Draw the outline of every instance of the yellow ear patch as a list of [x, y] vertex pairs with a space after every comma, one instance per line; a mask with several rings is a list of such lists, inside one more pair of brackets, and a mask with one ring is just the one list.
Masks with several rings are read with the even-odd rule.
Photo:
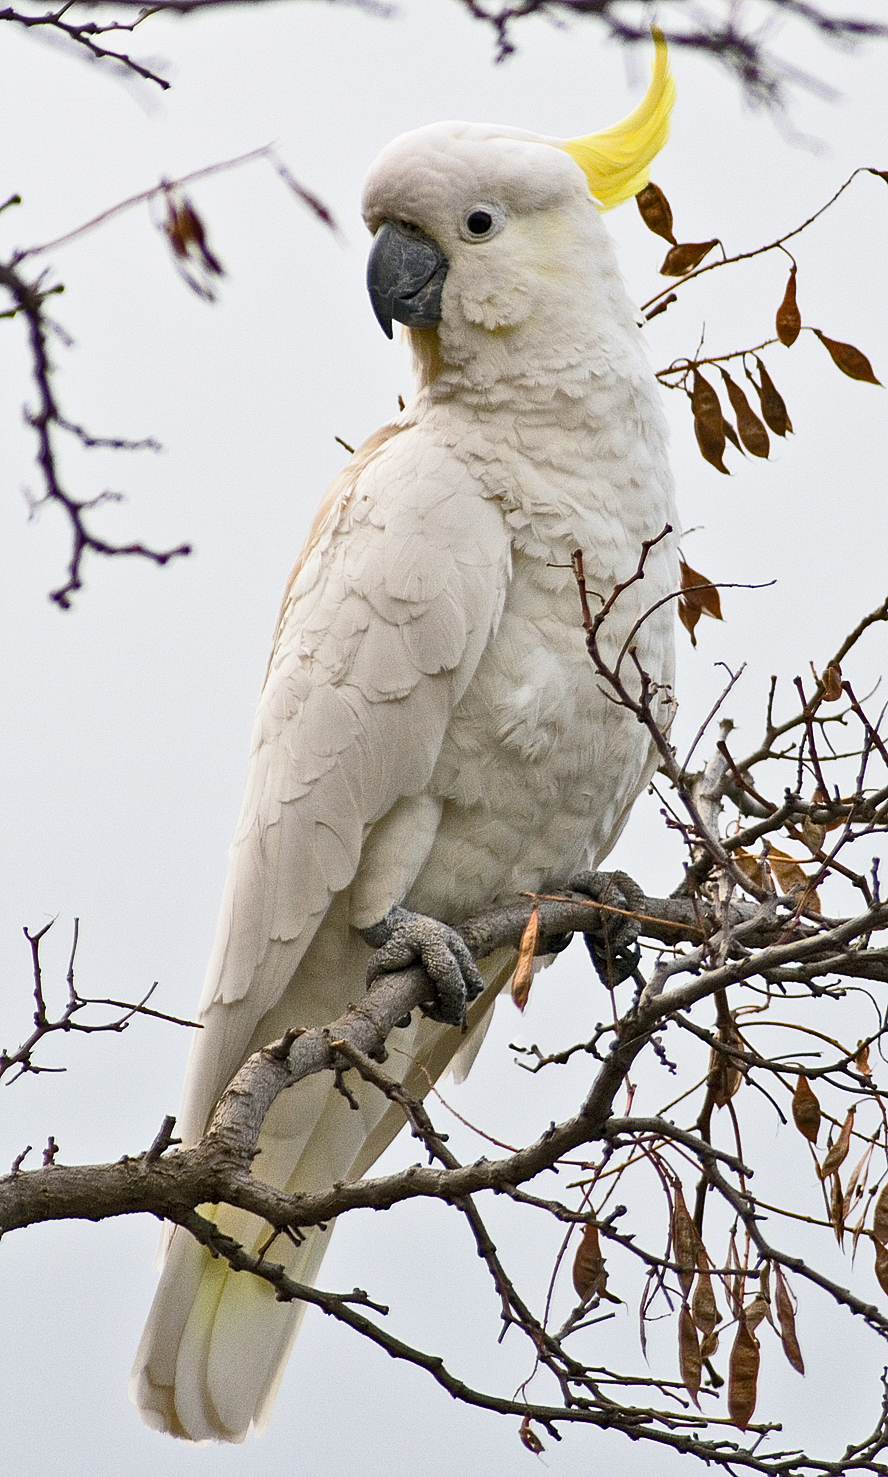
[[604, 211], [610, 209], [638, 193], [648, 183], [650, 163], [668, 139], [670, 116], [675, 97], [675, 82], [669, 70], [667, 46], [661, 31], [654, 28], [655, 57], [652, 66], [652, 79], [647, 92], [638, 107], [619, 123], [598, 133], [571, 139], [559, 145], [573, 158], [586, 175], [591, 193]]

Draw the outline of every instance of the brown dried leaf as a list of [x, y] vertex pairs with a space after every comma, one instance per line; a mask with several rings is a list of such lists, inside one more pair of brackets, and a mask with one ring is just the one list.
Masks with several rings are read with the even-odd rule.
[[695, 628], [701, 614], [706, 614], [716, 619], [722, 619], [720, 603], [718, 591], [704, 575], [692, 569], [681, 558], [680, 563], [681, 594], [678, 603], [679, 618], [691, 636], [692, 645], [696, 646]]
[[732, 860], [742, 875], [746, 877], [758, 888], [769, 886], [767, 865], [762, 857], [753, 854], [739, 847], [732, 855]]
[[756, 383], [750, 372], [746, 370], [747, 376], [757, 392], [764, 421], [770, 430], [782, 437], [793, 430], [784, 401], [774, 385], [764, 365], [758, 356], [754, 356], [760, 377], [760, 383]]
[[836, 1173], [845, 1160], [849, 1149], [855, 1114], [853, 1106], [849, 1111], [843, 1124], [838, 1137], [828, 1150], [819, 1171], [821, 1179], [825, 1179], [828, 1175]]
[[820, 912], [820, 905], [816, 890], [810, 887], [809, 880], [798, 860], [772, 846], [768, 852], [768, 863], [780, 890], [787, 895], [795, 895], [801, 899], [805, 907], [815, 912]]
[[752, 410], [743, 390], [723, 368], [721, 373], [737, 422], [738, 433], [743, 445], [752, 455], [762, 458], [768, 458], [770, 444], [767, 432], [762, 422]]
[[843, 689], [842, 684], [843, 679], [841, 667], [836, 663], [830, 663], [822, 674], [821, 679], [823, 686], [823, 700], [827, 702], [835, 702], [841, 698]]
[[534, 907], [520, 940], [518, 960], [511, 984], [511, 997], [518, 1009], [523, 1012], [527, 1004], [533, 978], [533, 966], [539, 935], [539, 916], [538, 909]]
[[801, 329], [801, 318], [796, 299], [796, 266], [792, 265], [784, 296], [776, 315], [776, 331], [779, 339], [785, 346], [791, 346], [796, 340]]
[[755, 1410], [760, 1353], [758, 1341], [741, 1317], [729, 1360], [728, 1391], [728, 1409], [731, 1421], [741, 1429], [746, 1430]]
[[601, 1252], [597, 1226], [586, 1223], [574, 1260], [572, 1272], [573, 1285], [581, 1301], [588, 1301], [594, 1296], [601, 1296], [606, 1289], [607, 1277], [604, 1258]]
[[792, 1101], [792, 1113], [795, 1124], [800, 1133], [812, 1144], [816, 1144], [819, 1132], [821, 1113], [819, 1101], [806, 1076], [799, 1075]]
[[695, 628], [700, 618], [700, 612], [690, 607], [683, 599], [679, 597], [678, 606], [678, 612], [679, 618], [689, 633], [692, 645], [696, 647], [697, 643], [695, 633]]
[[693, 608], [715, 619], [722, 620], [719, 592], [716, 586], [703, 574], [691, 568], [684, 560], [680, 558], [680, 581], [684, 601]]
[[680, 1186], [676, 1186], [673, 1193], [672, 1219], [671, 1232], [673, 1257], [681, 1269], [678, 1273], [679, 1281], [686, 1297], [689, 1293], [693, 1282], [700, 1242], [696, 1227], [687, 1209]]
[[673, 277], [681, 277], [694, 270], [718, 242], [717, 238], [706, 242], [696, 243], [683, 243], [672, 246], [660, 268], [660, 274]]
[[670, 205], [662, 190], [654, 182], [649, 182], [644, 189], [635, 196], [640, 215], [648, 229], [674, 245], [676, 240], [673, 231], [673, 217]]
[[877, 1240], [884, 1244], [888, 1244], [888, 1182], [882, 1188], [877, 1196], [873, 1210], [873, 1220], [872, 1225], [873, 1233]]
[[781, 1339], [786, 1357], [791, 1366], [801, 1375], [805, 1375], [805, 1367], [796, 1333], [794, 1299], [781, 1269], [778, 1265], [775, 1269], [775, 1305], [780, 1328]]
[[529, 1416], [525, 1416], [522, 1421], [519, 1430], [519, 1435], [520, 1439], [527, 1449], [538, 1455], [545, 1449], [544, 1445], [531, 1426]]
[[888, 170], [885, 171], [876, 169], [873, 167], [867, 167], [868, 172], [882, 178], [888, 183]]
[[802, 820], [801, 829], [802, 836], [812, 853], [816, 854], [821, 850], [825, 836], [825, 827], [814, 822], [807, 814]]
[[679, 1313], [679, 1366], [683, 1383], [695, 1405], [699, 1406], [698, 1398], [701, 1380], [702, 1360], [697, 1333], [688, 1303], [683, 1303]]
[[880, 1241], [875, 1241], [875, 1270], [877, 1279], [882, 1290], [888, 1295], [888, 1248]]
[[858, 1051], [853, 1064], [858, 1073], [867, 1077], [872, 1077], [872, 1069], [869, 1063], [869, 1044], [859, 1040], [858, 1045]]
[[814, 332], [827, 350], [836, 365], [844, 374], [853, 379], [878, 385], [882, 385], [874, 373], [868, 358], [855, 346], [828, 338], [817, 328]]

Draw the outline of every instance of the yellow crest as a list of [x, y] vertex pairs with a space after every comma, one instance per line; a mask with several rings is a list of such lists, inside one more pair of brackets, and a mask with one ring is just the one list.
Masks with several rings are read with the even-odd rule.
[[648, 182], [650, 164], [668, 138], [670, 115], [675, 97], [675, 83], [669, 70], [667, 46], [661, 31], [654, 28], [655, 57], [652, 66], [652, 79], [646, 94], [637, 108], [619, 123], [598, 133], [572, 139], [558, 145], [573, 158], [586, 175], [591, 193], [604, 211], [608, 210], [637, 194]]

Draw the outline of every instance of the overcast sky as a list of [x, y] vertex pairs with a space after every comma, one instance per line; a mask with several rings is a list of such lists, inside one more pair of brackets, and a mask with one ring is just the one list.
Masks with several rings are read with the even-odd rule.
[[[395, 134], [442, 117], [497, 121], [562, 137], [609, 125], [633, 107], [648, 81], [648, 56], [605, 45], [595, 26], [521, 25], [516, 56], [494, 67], [492, 38], [451, 0], [407, 1], [391, 19], [303, 4], [147, 23], [132, 45], [173, 77], [169, 93], [127, 84], [7, 25], [0, 65], [0, 197], [20, 191], [25, 205], [0, 217], [1, 250], [50, 240], [135, 191], [274, 140], [295, 176], [327, 201], [344, 230], [339, 242], [295, 202], [266, 163], [215, 177], [192, 191], [228, 274], [215, 307], [199, 301], [177, 277], [149, 210], [139, 208], [46, 259], [67, 290], [53, 307], [75, 344], [54, 349], [65, 411], [99, 434], [157, 437], [164, 452], [129, 457], [64, 449], [65, 472], [78, 495], [125, 489], [129, 500], [96, 516], [108, 538], [194, 543], [195, 555], [162, 571], [130, 561], [89, 563], [86, 588], [66, 615], [46, 600], [66, 562], [65, 528], [52, 508], [29, 520], [22, 490], [38, 486], [20, 406], [29, 395], [22, 325], [0, 324], [3, 728], [2, 1042], [11, 1046], [28, 1027], [29, 958], [20, 930], [57, 918], [44, 954], [54, 985], [62, 984], [73, 916], [82, 918], [78, 981], [86, 993], [134, 998], [157, 978], [159, 1007], [187, 1015], [199, 992], [243, 783], [248, 734], [283, 584], [316, 503], [347, 455], [334, 437], [357, 445], [411, 389], [406, 353], [379, 332], [363, 290], [367, 240], [358, 209], [361, 180], [376, 152]], [[536, 1460], [517, 1441], [516, 1425], [458, 1408], [429, 1384], [309, 1311], [268, 1435], [239, 1449], [193, 1450], [142, 1428], [126, 1400], [125, 1379], [152, 1291], [156, 1226], [146, 1220], [15, 1232], [0, 1247], [2, 1445], [11, 1471], [148, 1475], [341, 1471], [512, 1474]], [[796, 427], [768, 464], [729, 455], [732, 477], [719, 477], [697, 454], [685, 397], [667, 394], [676, 471], [689, 561], [715, 579], [777, 584], [725, 596], [726, 624], [702, 623], [696, 652], [680, 632], [679, 735], [691, 734], [725, 679], [718, 662], [750, 665], [729, 710], [752, 741], [769, 675], [820, 668], [847, 629], [885, 596], [885, 391], [843, 379], [811, 334], [767, 357]], [[768, 241], [813, 213], [858, 164], [888, 167], [884, 48], [836, 54], [789, 27], [773, 45], [836, 87], [834, 99], [794, 90], [785, 119], [752, 110], [717, 67], [676, 55], [678, 98], [671, 141], [653, 173], [672, 201], [679, 240], [722, 238], [730, 251]], [[465, 1377], [507, 1390], [528, 1371], [518, 1339], [497, 1351], [494, 1301], [455, 1217], [415, 1209], [341, 1224], [322, 1272], [325, 1287], [364, 1287], [393, 1306], [393, 1324], [447, 1355]], [[22, 1081], [0, 1094], [0, 1165], [54, 1133], [65, 1162], [108, 1160], [144, 1149], [178, 1099], [188, 1036], [169, 1025], [138, 1023], [122, 1037], [65, 1041], [44, 1056], [69, 1072]], [[518, 1078], [509, 1041], [562, 1045], [583, 1036], [602, 1009], [578, 948], [538, 982], [523, 1021], [506, 1002], [468, 1085], [448, 1090], [459, 1109], [512, 1140], [571, 1110], [583, 1077]], [[797, 246], [803, 321], [859, 346], [888, 381], [888, 320], [884, 282], [888, 188], [868, 175]], [[767, 258], [734, 274], [713, 274], [648, 329], [655, 365], [694, 351], [703, 325], [713, 352], [768, 338], [786, 277], [785, 259]], [[655, 805], [642, 801], [614, 858], [653, 892], [676, 884], [678, 851], [659, 831]], [[627, 1441], [573, 1433], [545, 1453], [552, 1472], [648, 1470], [652, 1458]], [[656, 291], [664, 244], [645, 231], [632, 204], [609, 217], [632, 295], [640, 302]], [[836, 1358], [855, 1359], [842, 1321], [804, 1388], [773, 1378], [826, 1440]], [[527, 1239], [513, 1253], [530, 1286], [545, 1283], [550, 1252]], [[881, 628], [849, 671], [865, 690], [886, 660]], [[870, 1429], [873, 1397], [854, 1381], [846, 1401], [860, 1401], [854, 1434]], [[410, 1145], [395, 1145], [390, 1162], [410, 1162]]]

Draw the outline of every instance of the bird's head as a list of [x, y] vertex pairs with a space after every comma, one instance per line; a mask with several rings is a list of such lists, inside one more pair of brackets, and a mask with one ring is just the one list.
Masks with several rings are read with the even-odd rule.
[[[423, 339], [434, 336], [433, 355], [455, 365], [486, 356], [483, 343], [529, 326], [542, 346], [556, 325], [576, 324], [598, 296], [600, 306], [612, 307], [616, 269], [599, 214], [635, 194], [647, 183], [650, 163], [667, 138], [674, 88], [662, 37], [657, 37], [652, 82], [642, 103], [622, 123], [600, 133], [569, 140], [546, 138], [511, 128], [454, 122], [435, 124], [397, 137], [373, 163], [364, 186], [363, 214], [374, 239], [368, 266], [368, 288], [379, 323], [390, 337], [393, 319], [407, 326], [422, 360]], [[551, 347], [563, 356], [563, 343]], [[617, 297], [626, 300], [617, 281]]]

